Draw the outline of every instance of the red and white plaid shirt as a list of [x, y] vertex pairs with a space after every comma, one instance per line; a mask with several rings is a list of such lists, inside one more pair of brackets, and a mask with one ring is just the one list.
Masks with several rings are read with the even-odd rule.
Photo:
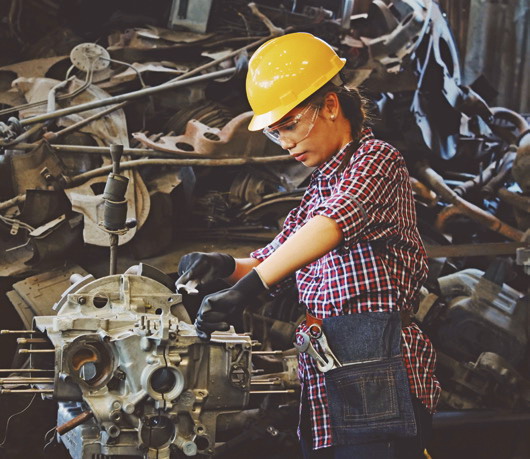
[[[314, 317], [321, 318], [361, 312], [384, 312], [410, 309], [417, 299], [419, 290], [427, 275], [426, 255], [417, 229], [414, 201], [404, 160], [398, 151], [390, 145], [374, 138], [369, 128], [364, 129], [358, 144], [350, 144], [313, 172], [310, 183], [298, 207], [291, 211], [285, 221], [282, 230], [269, 245], [252, 253], [251, 257], [263, 261], [312, 217], [319, 215], [331, 218], [337, 222], [344, 235], [343, 244], [295, 273], [300, 300]], [[430, 411], [434, 411], [441, 389], [433, 373], [435, 368], [435, 352], [430, 341], [416, 325], [412, 324], [402, 330], [402, 352], [409, 379], [411, 391]], [[301, 353], [299, 361], [299, 377], [309, 404], [314, 450], [333, 445], [328, 409], [324, 375], [318, 371], [312, 357]], [[340, 166], [347, 152], [359, 145], [346, 166]]]

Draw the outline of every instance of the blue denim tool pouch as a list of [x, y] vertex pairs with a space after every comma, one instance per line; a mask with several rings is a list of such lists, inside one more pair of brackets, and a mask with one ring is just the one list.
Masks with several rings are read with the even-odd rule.
[[375, 441], [388, 441], [398, 438], [416, 436], [416, 426], [407, 374], [401, 355], [401, 321], [399, 312], [371, 312], [327, 318], [323, 322], [323, 329], [330, 347], [343, 366], [326, 372], [325, 377], [333, 440], [335, 445], [356, 444]]

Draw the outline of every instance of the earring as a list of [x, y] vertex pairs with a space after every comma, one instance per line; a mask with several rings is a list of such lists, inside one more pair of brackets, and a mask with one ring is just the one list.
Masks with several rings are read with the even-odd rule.
[[330, 117], [331, 120], [334, 121], [336, 116], [335, 114], [332, 114]]

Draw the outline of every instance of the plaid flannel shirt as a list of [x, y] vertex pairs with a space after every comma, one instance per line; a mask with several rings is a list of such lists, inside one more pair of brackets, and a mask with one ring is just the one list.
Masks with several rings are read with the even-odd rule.
[[[390, 145], [374, 138], [370, 128], [365, 128], [357, 145], [349, 144], [313, 172], [309, 185], [299, 205], [288, 214], [282, 230], [269, 245], [252, 253], [251, 257], [263, 261], [312, 217], [319, 215], [334, 219], [343, 231], [344, 240], [337, 248], [295, 273], [300, 301], [312, 315], [321, 319], [350, 313], [395, 311], [412, 308], [427, 274], [426, 255], [417, 229], [414, 201], [404, 160], [398, 151]], [[409, 379], [411, 391], [431, 413], [435, 408], [441, 389], [435, 375], [435, 352], [430, 341], [414, 323], [402, 330], [402, 353]], [[309, 404], [314, 449], [330, 447], [333, 443], [330, 425], [324, 376], [318, 369], [310, 356], [301, 353], [299, 360], [299, 374], [302, 390]], [[345, 168], [341, 165], [346, 154], [358, 145]], [[305, 321], [299, 328], [305, 329]]]

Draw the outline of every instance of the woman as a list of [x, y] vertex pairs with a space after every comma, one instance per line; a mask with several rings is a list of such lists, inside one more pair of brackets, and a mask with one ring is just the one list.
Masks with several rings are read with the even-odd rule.
[[184, 274], [177, 283], [185, 283], [191, 279], [207, 282], [215, 278], [226, 278], [235, 285], [203, 299], [196, 321], [197, 327], [204, 337], [216, 330], [227, 330], [229, 315], [251, 303], [254, 297], [295, 273], [301, 303], [307, 307], [307, 319], [299, 327], [297, 339], [310, 337], [315, 350], [322, 352], [322, 341], [314, 342], [322, 329], [337, 357], [330, 371], [324, 373], [308, 353], [300, 353], [299, 374], [302, 388], [300, 434], [303, 455], [307, 458], [410, 458], [422, 457], [440, 387], [434, 375], [435, 354], [429, 339], [402, 313], [412, 309], [427, 271], [425, 253], [416, 227], [414, 203], [405, 164], [399, 152], [387, 143], [375, 139], [365, 124], [364, 103], [357, 90], [345, 89], [338, 73], [345, 64], [328, 44], [310, 34], [294, 33], [270, 40], [257, 50], [249, 64], [247, 95], [255, 114], [248, 129], [261, 130], [307, 167], [316, 167], [300, 205], [289, 213], [279, 235], [267, 246], [252, 253], [249, 258], [235, 260], [228, 255], [195, 253], [184, 256], [178, 271]]

